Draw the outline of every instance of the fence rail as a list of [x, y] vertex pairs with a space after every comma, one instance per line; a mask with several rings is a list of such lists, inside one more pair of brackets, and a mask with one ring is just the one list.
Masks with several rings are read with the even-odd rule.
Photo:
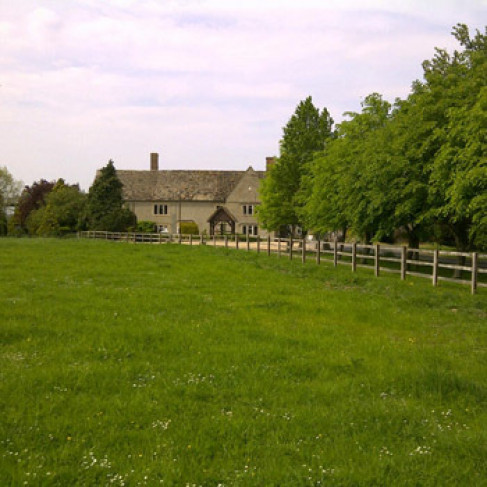
[[434, 286], [438, 286], [438, 280], [470, 285], [472, 294], [476, 293], [478, 287], [487, 287], [487, 258], [487, 254], [459, 252], [424, 249], [412, 249], [405, 246], [391, 246], [379, 244], [371, 245], [356, 243], [343, 243], [336, 240], [327, 241], [287, 238], [274, 238], [257, 236], [225, 235], [176, 235], [161, 233], [145, 233], [90, 231], [78, 233], [79, 238], [101, 239], [124, 242], [160, 244], [167, 243], [176, 243], [184, 245], [208, 245], [267, 253], [267, 255], [275, 254], [279, 257], [285, 256], [291, 259], [299, 256], [304, 264], [308, 258], [314, 258], [317, 264], [324, 262], [332, 263], [335, 267], [339, 265], [350, 265], [353, 273], [358, 268], [373, 269], [375, 276], [379, 276], [382, 271], [400, 274], [403, 281], [407, 275], [431, 279]]

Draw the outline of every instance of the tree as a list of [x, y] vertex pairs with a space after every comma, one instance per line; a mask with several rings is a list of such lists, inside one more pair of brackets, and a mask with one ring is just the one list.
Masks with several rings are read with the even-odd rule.
[[425, 75], [425, 96], [436, 115], [437, 125], [434, 136], [441, 141], [441, 145], [430, 162], [429, 199], [430, 209], [425, 217], [446, 227], [454, 239], [457, 249], [464, 251], [475, 245], [479, 248], [487, 248], [487, 141], [487, 88], [485, 82], [487, 78], [487, 27], [483, 35], [477, 30], [475, 36], [471, 38], [467, 25], [459, 24], [454, 28], [453, 34], [463, 48], [463, 51], [456, 51], [451, 55], [440, 49], [433, 59], [424, 63]]
[[335, 230], [340, 226], [348, 226], [366, 241], [372, 239], [389, 239], [396, 228], [406, 231], [410, 247], [418, 247], [421, 238], [431, 238], [443, 243], [454, 243], [457, 249], [465, 251], [473, 247], [487, 249], [487, 92], [487, 35], [478, 31], [472, 38], [467, 27], [459, 23], [452, 32], [464, 50], [449, 55], [445, 50], [437, 49], [434, 58], [423, 63], [424, 81], [414, 81], [412, 92], [406, 100], [397, 100], [393, 109], [376, 94], [366, 97], [361, 114], [347, 113], [350, 119], [339, 125], [336, 138], [316, 157], [308, 183], [311, 188], [304, 208], [308, 226], [320, 231]]
[[58, 236], [84, 229], [85, 228], [84, 213], [85, 215], [86, 194], [80, 191], [79, 185], [66, 185], [63, 179], [59, 179], [55, 186], [45, 199], [45, 205], [31, 213], [27, 220], [27, 227], [30, 234]]
[[333, 135], [332, 129], [333, 121], [327, 109], [320, 110], [313, 105], [312, 98], [309, 97], [299, 103], [293, 115], [283, 130], [283, 137], [280, 143], [280, 157], [272, 167], [261, 185], [260, 195], [262, 203], [258, 210], [258, 217], [263, 227], [273, 231], [285, 226], [290, 226], [293, 232], [297, 226], [304, 226], [302, 211], [305, 198], [303, 182], [305, 178], [310, 172], [310, 163], [315, 152], [324, 149], [327, 142]]
[[27, 220], [32, 211], [36, 210], [44, 206], [46, 196], [53, 188], [55, 184], [54, 182], [49, 182], [43, 179], [38, 182], [34, 182], [31, 186], [25, 186], [20, 196], [12, 218], [9, 220], [9, 233], [23, 233], [27, 232]]
[[329, 142], [325, 150], [316, 154], [311, 175], [308, 179], [309, 189], [304, 209], [307, 225], [317, 233], [341, 231], [343, 237], [349, 227], [367, 242], [374, 236], [390, 234], [393, 230], [393, 225], [388, 217], [388, 204], [385, 196], [388, 190], [384, 172], [382, 168], [387, 148], [388, 139], [384, 132], [390, 117], [390, 104], [377, 93], [373, 93], [364, 99], [361, 113], [345, 113], [350, 119], [343, 122], [338, 126], [337, 137]]
[[17, 202], [22, 186], [21, 182], [15, 180], [6, 167], [0, 167], [0, 235], [5, 235], [7, 232], [7, 207], [12, 206]]
[[122, 184], [117, 176], [113, 161], [111, 159], [106, 166], [101, 169], [89, 191], [87, 205], [87, 218], [89, 228], [93, 230], [116, 231], [125, 231], [130, 227], [134, 227], [136, 223], [136, 218], [133, 212], [123, 207]]

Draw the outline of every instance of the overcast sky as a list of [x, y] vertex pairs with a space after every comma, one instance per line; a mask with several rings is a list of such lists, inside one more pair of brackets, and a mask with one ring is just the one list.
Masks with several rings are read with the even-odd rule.
[[119, 169], [149, 169], [149, 152], [160, 152], [160, 169], [245, 169], [250, 165], [263, 170], [266, 156], [277, 155], [282, 129], [300, 101], [311, 95], [316, 106], [328, 108], [337, 123], [345, 111], [360, 111], [360, 103], [369, 93], [378, 92], [390, 101], [408, 96], [412, 81], [422, 78], [421, 62], [434, 56], [434, 46], [451, 50], [457, 47], [450, 30], [458, 21], [483, 31], [487, 21], [487, 0], [122, 0], [0, 0], [0, 164], [27, 185], [41, 178], [52, 180], [62, 177], [69, 183], [77, 182], [87, 191], [97, 170], [112, 158]]

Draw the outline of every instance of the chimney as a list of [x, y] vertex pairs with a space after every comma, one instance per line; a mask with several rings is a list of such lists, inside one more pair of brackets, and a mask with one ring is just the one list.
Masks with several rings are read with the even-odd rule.
[[159, 169], [159, 154], [157, 153], [151, 153], [150, 156], [150, 170], [153, 171], [158, 171]]
[[274, 157], [266, 157], [266, 171], [269, 171], [271, 167], [275, 164], [276, 160], [277, 159], [273, 156]]

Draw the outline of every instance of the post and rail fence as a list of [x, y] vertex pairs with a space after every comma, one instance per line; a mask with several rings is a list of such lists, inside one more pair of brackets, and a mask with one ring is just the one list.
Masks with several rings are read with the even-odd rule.
[[[78, 238], [100, 239], [123, 242], [156, 244], [171, 243], [186, 245], [209, 245], [228, 248], [241, 249], [248, 251], [264, 252], [268, 255], [286, 256], [291, 260], [299, 254], [304, 265], [308, 258], [314, 258], [316, 264], [329, 261], [335, 268], [339, 265], [350, 265], [353, 273], [359, 268], [373, 269], [375, 276], [379, 277], [382, 272], [398, 273], [403, 281], [407, 275], [431, 279], [433, 285], [437, 286], [439, 281], [446, 281], [469, 285], [473, 294], [481, 287], [487, 287], [487, 254], [475, 252], [463, 252], [423, 249], [414, 249], [403, 246], [377, 244], [369, 245], [352, 242], [329, 241], [288, 238], [270, 238], [270, 236], [215, 235], [211, 236], [156, 233], [111, 232], [99, 231], [84, 231], [78, 233]], [[447, 276], [453, 272], [455, 277]]]

